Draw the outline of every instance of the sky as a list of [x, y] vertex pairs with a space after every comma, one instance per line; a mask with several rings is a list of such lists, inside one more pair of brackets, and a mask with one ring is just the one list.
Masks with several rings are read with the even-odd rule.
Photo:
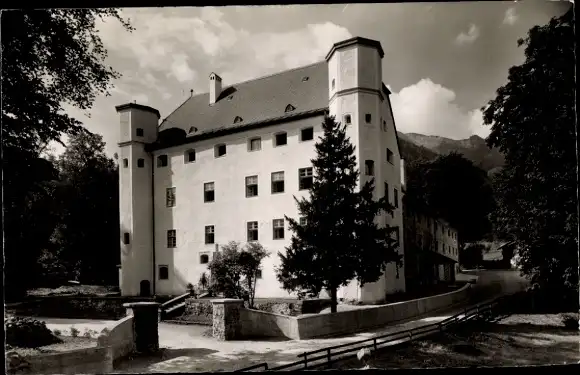
[[[118, 151], [119, 119], [114, 106], [134, 101], [158, 109], [163, 119], [186, 100], [192, 89], [197, 93], [209, 92], [209, 74], [213, 71], [222, 77], [225, 86], [323, 60], [333, 43], [356, 36], [379, 40], [385, 52], [383, 60], [383, 80], [392, 92], [391, 99], [397, 130], [406, 133], [418, 133], [462, 140], [475, 134], [485, 138], [491, 130], [482, 124], [481, 108], [494, 98], [496, 90], [507, 82], [508, 68], [524, 62], [524, 51], [516, 42], [533, 26], [546, 24], [552, 17], [562, 15], [571, 4], [561, 1], [535, 1], [521, 2], [494, 2], [347, 4], [271, 6], [128, 8], [121, 9], [122, 17], [130, 20], [135, 29], [132, 33], [125, 31], [117, 20], [109, 19], [96, 25], [108, 53], [106, 63], [123, 75], [115, 81], [110, 96], [98, 96], [91, 110], [83, 111], [65, 106], [67, 113], [84, 123], [87, 129], [104, 137], [107, 154], [111, 156]], [[60, 154], [62, 147], [54, 144], [53, 151]]]

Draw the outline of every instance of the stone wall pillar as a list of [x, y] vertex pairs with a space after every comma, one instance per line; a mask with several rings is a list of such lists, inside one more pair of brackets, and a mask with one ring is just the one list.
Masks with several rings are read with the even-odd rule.
[[238, 339], [241, 338], [241, 334], [240, 311], [243, 307], [243, 300], [239, 299], [218, 299], [212, 300], [213, 314], [213, 337], [219, 340], [225, 341]]
[[157, 351], [159, 347], [158, 320], [158, 313], [160, 304], [155, 302], [138, 302], [134, 303], [126, 303], [123, 305], [127, 310], [127, 315], [133, 315], [133, 326], [134, 348], [137, 353], [149, 353]]

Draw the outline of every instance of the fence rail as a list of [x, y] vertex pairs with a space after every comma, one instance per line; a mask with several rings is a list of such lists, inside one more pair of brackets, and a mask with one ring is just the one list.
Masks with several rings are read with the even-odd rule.
[[[234, 371], [241, 372], [263, 369], [265, 371], [278, 371], [292, 368], [299, 369], [311, 369], [322, 366], [328, 365], [333, 362], [344, 359], [349, 356], [345, 355], [351, 353], [353, 354], [364, 348], [371, 348], [375, 350], [386, 346], [409, 342], [421, 337], [427, 336], [436, 332], [442, 332], [449, 326], [457, 324], [478, 317], [486, 317], [491, 316], [493, 309], [508, 296], [503, 296], [497, 298], [490, 302], [479, 304], [470, 308], [466, 308], [460, 313], [436, 323], [425, 325], [410, 329], [389, 333], [355, 342], [338, 345], [302, 353], [297, 356], [300, 360], [291, 363], [269, 368], [267, 363], [261, 363]], [[338, 349], [344, 349], [339, 351], [333, 351]]]

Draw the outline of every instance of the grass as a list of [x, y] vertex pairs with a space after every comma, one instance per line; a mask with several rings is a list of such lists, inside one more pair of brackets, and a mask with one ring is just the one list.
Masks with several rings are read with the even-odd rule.
[[45, 296], [72, 295], [76, 295], [99, 296], [111, 294], [116, 292], [114, 291], [115, 287], [110, 286], [90, 285], [67, 285], [65, 286], [61, 286], [57, 288], [39, 288], [33, 289], [28, 291], [28, 296], [32, 296], [36, 297]]
[[[497, 366], [509, 366], [563, 364], [577, 363], [580, 346], [580, 334], [578, 330], [566, 329], [559, 314], [517, 314], [492, 322], [475, 321], [458, 327], [452, 330], [428, 339], [419, 340], [393, 349], [378, 350], [370, 364], [372, 368], [417, 368], [440, 367]], [[361, 368], [362, 364], [355, 359], [337, 363], [334, 367], [344, 370]]]
[[6, 352], [11, 351], [16, 351], [20, 355], [24, 357], [50, 353], [56, 353], [85, 348], [94, 347], [97, 345], [97, 339], [95, 338], [60, 336], [62, 342], [35, 348], [6, 347]]

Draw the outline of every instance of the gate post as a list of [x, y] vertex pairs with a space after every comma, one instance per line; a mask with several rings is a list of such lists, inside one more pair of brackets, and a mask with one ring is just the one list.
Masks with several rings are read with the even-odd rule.
[[213, 310], [212, 334], [214, 338], [223, 341], [227, 341], [237, 339], [241, 337], [241, 332], [240, 311], [243, 307], [243, 300], [239, 299], [217, 299], [211, 301]]

